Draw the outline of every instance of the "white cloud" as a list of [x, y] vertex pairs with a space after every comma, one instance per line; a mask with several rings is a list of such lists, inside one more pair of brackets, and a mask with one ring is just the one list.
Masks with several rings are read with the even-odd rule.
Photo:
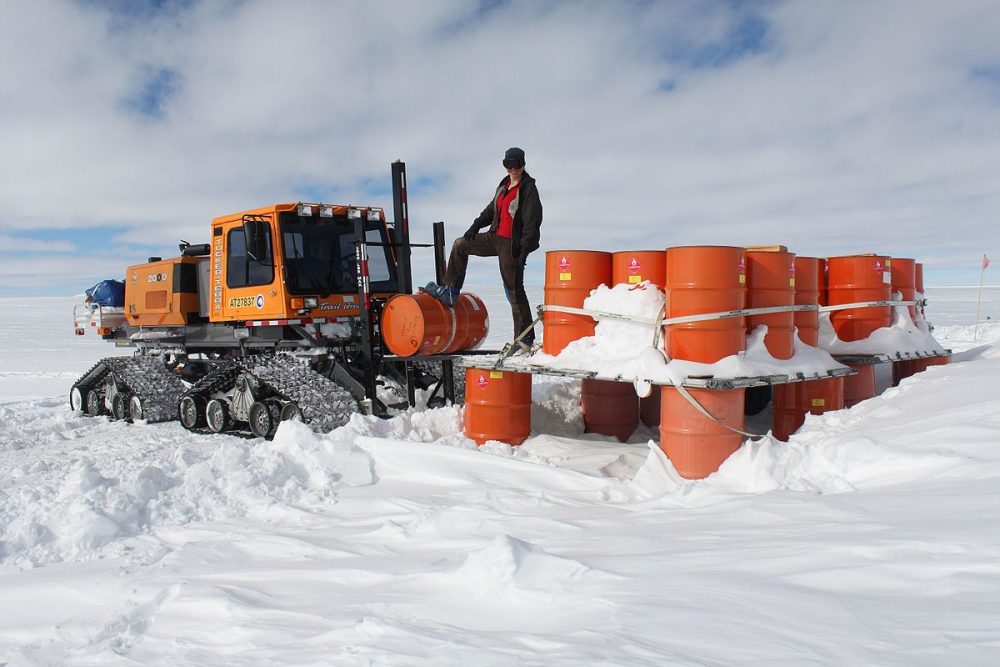
[[[481, 13], [465, 2], [202, 2], [131, 18], [111, 14], [100, 5], [53, 1], [4, 5], [0, 19], [19, 28], [0, 44], [1, 232], [42, 228], [127, 227], [123, 240], [163, 244], [167, 253], [179, 239], [204, 240], [212, 216], [299, 197], [304, 188], [329, 188], [345, 201], [365, 201], [365, 188], [389, 182], [388, 163], [404, 158], [412, 183], [430, 177], [436, 188], [410, 191], [414, 228], [429, 238], [429, 221], [445, 219], [452, 238], [481, 210], [500, 175], [499, 158], [507, 145], [523, 145], [546, 206], [542, 247], [655, 248], [671, 245], [783, 243], [804, 255], [876, 251], [926, 260], [927, 277], [977, 271], [981, 252], [999, 255], [1000, 78], [988, 76], [1000, 65], [1000, 10], [994, 2], [796, 2], [738, 6], [697, 3], [514, 3]], [[162, 101], [160, 117], [147, 118], [135, 110], [146, 84], [166, 70], [176, 91]], [[39, 288], [63, 278], [42, 272]], [[762, 42], [748, 29], [767, 26]]]

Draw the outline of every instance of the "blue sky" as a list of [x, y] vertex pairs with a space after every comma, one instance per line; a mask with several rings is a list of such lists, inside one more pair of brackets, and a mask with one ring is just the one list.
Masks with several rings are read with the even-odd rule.
[[[178, 239], [204, 242], [213, 216], [281, 201], [305, 199], [391, 206], [389, 164], [399, 158], [408, 164], [411, 225], [418, 240], [430, 240], [430, 222], [445, 219], [449, 239], [465, 230], [503, 174], [499, 161], [508, 145], [524, 146], [545, 207], [541, 250], [580, 248], [630, 250], [693, 244], [753, 245], [781, 243], [800, 254], [818, 256], [874, 252], [922, 260], [927, 284], [977, 284], [982, 254], [1000, 258], [1000, 3], [967, 1], [631, 2], [347, 2], [44, 0], [0, 5], [0, 22], [17, 27], [0, 44], [0, 198], [0, 294], [74, 295], [100, 278], [121, 276], [127, 264], [176, 253]], [[473, 262], [469, 284], [496, 281], [495, 262]], [[541, 282], [542, 252], [530, 260], [528, 281]], [[417, 283], [431, 276], [430, 259], [417, 258]]]

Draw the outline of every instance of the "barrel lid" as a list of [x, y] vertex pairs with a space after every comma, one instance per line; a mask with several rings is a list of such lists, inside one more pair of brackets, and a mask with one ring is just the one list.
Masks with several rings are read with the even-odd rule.
[[398, 294], [390, 298], [383, 310], [381, 324], [381, 332], [386, 344], [392, 352], [400, 356], [411, 356], [417, 353], [424, 337], [424, 315], [415, 295]]

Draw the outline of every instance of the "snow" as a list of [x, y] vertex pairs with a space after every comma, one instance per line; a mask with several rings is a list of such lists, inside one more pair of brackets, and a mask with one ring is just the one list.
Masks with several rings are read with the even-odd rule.
[[[69, 411], [66, 398], [73, 379], [115, 348], [91, 335], [73, 337], [70, 314], [76, 299], [0, 298], [0, 665], [222, 664], [455, 664], [761, 664], [994, 665], [1000, 642], [1000, 326], [991, 320], [975, 330], [976, 289], [928, 288], [928, 314], [937, 343], [956, 352], [950, 365], [933, 367], [848, 410], [812, 416], [787, 444], [764, 438], [745, 444], [717, 473], [700, 482], [681, 479], [655, 445], [656, 432], [642, 426], [627, 444], [581, 431], [578, 382], [536, 376], [531, 436], [520, 448], [492, 442], [479, 449], [462, 435], [461, 408], [411, 411], [386, 421], [361, 416], [323, 436], [295, 423], [283, 423], [273, 441], [189, 434], [176, 423], [126, 425]], [[502, 292], [483, 290], [495, 328], [484, 347], [495, 347], [513, 337]], [[997, 318], [1000, 288], [984, 292], [983, 317]], [[752, 363], [760, 344], [754, 337], [739, 364]]]

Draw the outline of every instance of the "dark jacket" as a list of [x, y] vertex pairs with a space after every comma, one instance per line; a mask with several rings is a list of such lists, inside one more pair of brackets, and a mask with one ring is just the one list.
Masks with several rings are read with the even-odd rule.
[[[539, 248], [540, 228], [542, 221], [542, 208], [535, 180], [525, 171], [522, 176], [517, 195], [511, 203], [513, 222], [511, 253], [514, 258], [522, 257]], [[493, 198], [473, 223], [471, 229], [478, 230], [488, 226], [490, 232], [497, 232], [499, 217], [497, 209], [497, 201], [500, 194], [506, 191], [510, 176], [505, 176], [499, 184]]]

